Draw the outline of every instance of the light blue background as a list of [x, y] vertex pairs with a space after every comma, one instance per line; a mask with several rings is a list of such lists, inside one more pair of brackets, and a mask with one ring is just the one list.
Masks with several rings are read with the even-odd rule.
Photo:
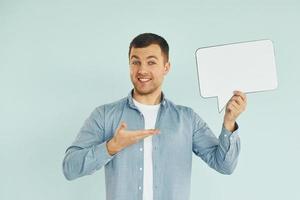
[[185, 1], [180, 3], [173, 1], [93, 1], [56, 0], [39, 1], [10, 1], [0, 0], [0, 168], [0, 200], [70, 199], [74, 200], [105, 199], [104, 173], [103, 169], [90, 176], [86, 176], [69, 183], [62, 175], [62, 161], [66, 148], [73, 141], [85, 119], [96, 106], [117, 100], [127, 95], [132, 86], [129, 78], [128, 57], [128, 47], [132, 38], [143, 32], [152, 32], [162, 35], [168, 41], [170, 48], [171, 71], [165, 80], [163, 89], [167, 97], [178, 104], [190, 106], [203, 117], [218, 137], [221, 126], [223, 115], [218, 113], [216, 98], [205, 99], [200, 96], [198, 85], [195, 55], [195, 50], [200, 47], [228, 43], [261, 39], [270, 39], [274, 41], [279, 86], [277, 90], [252, 94], [248, 94], [248, 109], [239, 119], [242, 148], [238, 165], [232, 176], [224, 176], [212, 170], [199, 158], [194, 155], [193, 162], [191, 200], [225, 200], [300, 199], [299, 180], [300, 159], [299, 134], [299, 66], [300, 4], [294, 1]]

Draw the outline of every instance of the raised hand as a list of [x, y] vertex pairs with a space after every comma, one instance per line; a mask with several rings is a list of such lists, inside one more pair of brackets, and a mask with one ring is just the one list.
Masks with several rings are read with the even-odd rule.
[[243, 92], [239, 91], [234, 91], [234, 95], [232, 97], [228, 102], [226, 106], [226, 109], [224, 117], [224, 125], [226, 129], [232, 132], [236, 128], [234, 127], [235, 123], [235, 122], [239, 115], [244, 111], [245, 111], [247, 103], [247, 98], [245, 94]]

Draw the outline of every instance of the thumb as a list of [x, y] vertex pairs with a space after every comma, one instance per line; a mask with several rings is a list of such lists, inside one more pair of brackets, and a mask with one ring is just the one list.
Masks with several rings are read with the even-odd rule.
[[119, 130], [126, 129], [127, 127], [127, 125], [123, 120], [120, 125]]

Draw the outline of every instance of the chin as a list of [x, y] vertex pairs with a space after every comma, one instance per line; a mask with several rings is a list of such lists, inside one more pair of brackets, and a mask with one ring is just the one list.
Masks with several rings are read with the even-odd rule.
[[138, 94], [143, 95], [147, 95], [152, 93], [154, 91], [148, 90], [140, 90], [136, 88], [135, 89], [135, 90]]
[[147, 95], [152, 93], [156, 90], [152, 88], [146, 89], [140, 89], [136, 87], [134, 87], [135, 90], [138, 94], [143, 95]]

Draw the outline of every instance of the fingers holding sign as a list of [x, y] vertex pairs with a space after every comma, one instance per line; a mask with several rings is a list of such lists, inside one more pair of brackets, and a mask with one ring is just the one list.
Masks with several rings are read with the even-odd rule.
[[237, 107], [236, 108], [243, 111], [245, 110], [247, 102], [247, 98], [245, 94], [243, 92], [239, 91], [234, 91], [234, 95], [233, 95], [229, 102], [231, 101], [232, 102], [236, 103], [237, 105]]
[[234, 94], [228, 102], [226, 106], [226, 109], [224, 117], [224, 125], [228, 130], [233, 131], [235, 122], [239, 115], [246, 110], [247, 102], [247, 98], [245, 94], [243, 92], [239, 91], [234, 91]]

